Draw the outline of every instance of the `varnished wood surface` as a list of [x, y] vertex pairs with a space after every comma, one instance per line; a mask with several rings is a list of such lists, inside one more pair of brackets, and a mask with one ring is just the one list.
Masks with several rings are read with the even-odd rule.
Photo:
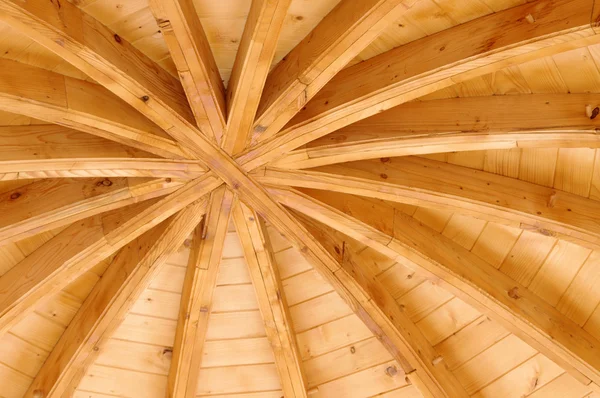
[[[79, 398], [134, 397], [374, 397], [503, 396], [596, 398], [599, 387], [597, 351], [600, 335], [600, 257], [596, 251], [600, 180], [597, 125], [600, 111], [600, 57], [598, 9], [591, 0], [412, 0], [408, 1], [206, 0], [78, 0], [55, 2], [0, 0], [0, 210], [0, 291], [4, 309], [0, 314], [0, 395], [10, 398], [69, 395]], [[280, 194], [290, 187], [302, 187], [307, 204], [292, 211], [280, 205], [299, 206]], [[297, 210], [328, 224], [320, 225]], [[232, 208], [237, 223], [227, 221]], [[205, 224], [198, 224], [206, 205]]]

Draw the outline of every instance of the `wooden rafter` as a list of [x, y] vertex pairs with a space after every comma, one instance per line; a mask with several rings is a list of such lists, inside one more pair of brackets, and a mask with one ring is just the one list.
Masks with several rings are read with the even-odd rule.
[[438, 354], [413, 322], [400, 308], [391, 295], [376, 278], [374, 270], [370, 269], [368, 265], [370, 261], [369, 254], [364, 252], [366, 246], [362, 246], [343, 237], [336, 231], [305, 216], [300, 214], [299, 219], [328, 250], [333, 256], [337, 256], [342, 266], [358, 283], [367, 295], [367, 298], [380, 308], [380, 312], [387, 318], [379, 321], [383, 324], [388, 323], [387, 329], [388, 337], [395, 344], [394, 348], [405, 358], [407, 363], [399, 363], [410, 380], [420, 391], [424, 397], [467, 397], [468, 395]]
[[290, 315], [273, 253], [264, 224], [259, 215], [239, 201], [233, 210], [233, 217], [242, 246], [254, 288], [257, 296], [259, 308], [263, 319], [267, 336], [273, 349], [276, 364], [285, 397], [307, 397], [307, 385]]
[[45, 362], [25, 395], [26, 398], [71, 396], [108, 339], [121, 323], [129, 310], [152, 280], [159, 273], [169, 256], [177, 251], [202, 218], [206, 210], [207, 200], [201, 199], [189, 205], [169, 220], [149, 231], [121, 249], [83, 304]]
[[317, 27], [287, 55], [269, 75], [265, 87], [254, 126], [253, 143], [261, 141], [275, 134], [330, 80], [348, 63], [366, 47], [390, 24], [415, 2], [415, 0], [365, 0], [358, 2], [351, 0], [343, 0], [321, 21]]
[[457, 151], [522, 148], [596, 148], [600, 146], [600, 135], [597, 131], [600, 121], [587, 116], [585, 112], [586, 105], [600, 102], [600, 96], [593, 94], [535, 94], [443, 99], [439, 100], [410, 102], [350, 125], [309, 143], [304, 148], [292, 151], [274, 164], [279, 168], [309, 168], [338, 163], [369, 159]]
[[197, 381], [200, 370], [214, 291], [216, 284], [234, 198], [233, 191], [223, 186], [212, 192], [209, 202], [207, 216], [204, 223], [197, 228], [194, 232], [188, 265], [185, 277], [174, 346], [172, 363], [169, 371], [167, 396], [177, 398], [192, 398], [196, 396], [197, 388]]
[[539, 0], [471, 21], [399, 47], [344, 70], [337, 74], [286, 127], [274, 136], [239, 156], [237, 161], [247, 169], [254, 169], [298, 147], [350, 124], [401, 104], [459, 82], [526, 61], [597, 43], [600, 39], [590, 22], [590, 16], [600, 11], [593, 9], [593, 2], [588, 0]]
[[598, 202], [581, 196], [508, 177], [427, 159], [409, 157], [355, 162], [339, 165], [324, 166], [313, 170], [293, 170], [265, 169], [265, 176], [258, 179], [263, 183], [329, 190], [421, 206], [448, 209], [480, 218], [502, 223], [571, 241], [595, 249], [600, 248], [600, 229], [598, 225], [600, 214]]
[[[533, 293], [461, 246], [403, 213], [396, 210], [393, 222], [393, 236], [382, 232], [370, 225], [356, 219], [337, 209], [307, 195], [288, 190], [272, 189], [271, 193], [287, 206], [327, 225], [393, 259], [400, 259], [425, 278], [441, 281], [443, 286], [458, 297], [499, 322], [507, 329], [571, 373], [575, 378], [588, 385], [591, 381], [597, 385], [600, 380], [600, 342], [583, 329]], [[342, 199], [346, 205], [361, 198], [346, 196]], [[335, 199], [332, 194], [319, 195], [320, 200]], [[369, 214], [376, 214], [371, 204]], [[381, 207], [387, 206], [382, 202]]]
[[65, 158], [63, 159], [21, 160], [7, 161], [0, 161], [0, 181], [43, 178], [75, 178], [98, 177], [150, 177], [188, 180], [196, 178], [205, 173], [207, 169], [200, 163], [196, 161], [178, 161], [159, 159], [149, 159], [139, 158], [135, 159], [121, 158]]
[[227, 153], [236, 154], [242, 151], [250, 141], [250, 134], [263, 89], [275, 52], [280, 32], [286, 17], [291, 0], [253, 0], [244, 32], [236, 58], [227, 92], [228, 121], [225, 137], [222, 143], [222, 147]]
[[6, 111], [29, 116], [34, 118], [79, 130], [146, 151], [162, 157], [181, 159], [187, 156], [185, 152], [157, 126], [149, 121], [137, 111], [104, 88], [96, 84], [68, 77], [42, 69], [7, 60], [0, 60], [0, 109]]
[[32, 312], [37, 304], [51, 297], [92, 267], [131, 241], [191, 203], [223, 184], [209, 172], [207, 175], [188, 183], [175, 192], [148, 206], [138, 209], [132, 214], [125, 213], [116, 215], [117, 222], [110, 222], [104, 219], [110, 215], [83, 220], [71, 226], [43, 245], [0, 277], [0, 334], [4, 333], [19, 321]]
[[98, 178], [85, 180], [55, 179], [38, 181], [0, 194], [0, 210], [3, 216], [0, 222], [0, 246], [13, 242], [111, 210], [118, 209], [129, 205], [169, 194], [181, 187], [184, 183], [178, 182], [168, 182], [162, 179], [154, 179], [148, 182], [132, 181], [125, 178]]
[[160, 28], [178, 72], [179, 76], [195, 118], [197, 126], [209, 137], [216, 141], [220, 142], [224, 132], [226, 116], [225, 89], [207, 38], [192, 0], [150, 0], [150, 6]]

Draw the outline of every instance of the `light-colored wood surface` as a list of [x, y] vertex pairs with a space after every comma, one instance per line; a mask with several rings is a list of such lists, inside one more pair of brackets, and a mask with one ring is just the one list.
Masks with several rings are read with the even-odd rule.
[[[596, 346], [600, 335], [600, 258], [593, 243], [600, 197], [600, 160], [597, 137], [600, 82], [599, 8], [590, 0], [412, 0], [408, 1], [272, 0], [67, 0], [59, 2], [0, 0], [0, 263], [0, 295], [5, 297], [0, 321], [0, 393], [3, 397], [46, 396], [57, 372], [68, 375], [70, 395], [79, 398], [189, 396], [231, 398], [306, 396], [312, 397], [529, 396], [593, 397], [598, 394]], [[162, 228], [200, 196], [225, 192], [247, 206], [239, 232], [221, 213], [218, 199], [206, 226], [196, 225], [200, 212], [180, 220], [197, 236], [172, 242], [156, 270], [115, 252], [146, 251], [137, 244]], [[264, 183], [327, 189], [303, 192], [334, 207], [344, 218], [323, 219], [328, 211], [314, 212], [326, 226], [277, 205]], [[193, 266], [199, 246], [206, 247], [210, 278]], [[93, 315], [100, 326], [96, 334], [80, 323]], [[194, 292], [203, 292], [205, 305], [195, 311]], [[215, 244], [199, 245], [207, 236], [215, 229]], [[264, 258], [265, 248], [274, 255], [271, 262], [250, 260]], [[115, 271], [135, 270], [119, 282]], [[352, 229], [338, 221], [359, 219]], [[258, 219], [266, 219], [266, 229], [256, 228]], [[359, 199], [340, 192], [366, 194]]]

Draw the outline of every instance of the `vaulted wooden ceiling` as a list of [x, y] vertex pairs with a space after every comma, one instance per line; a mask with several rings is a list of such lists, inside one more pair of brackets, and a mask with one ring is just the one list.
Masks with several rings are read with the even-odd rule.
[[278, 397], [600, 397], [600, 135], [600, 4], [585, 0], [0, 0], [0, 397], [50, 398], [167, 397], [273, 398]]

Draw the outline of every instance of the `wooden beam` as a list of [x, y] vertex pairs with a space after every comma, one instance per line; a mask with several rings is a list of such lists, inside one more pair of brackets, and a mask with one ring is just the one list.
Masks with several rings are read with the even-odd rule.
[[227, 92], [228, 117], [227, 130], [221, 147], [229, 154], [236, 154], [242, 151], [250, 141], [252, 128], [265, 82], [271, 66], [280, 34], [291, 0], [253, 0], [233, 69]]
[[[3, 59], [0, 63], [0, 109], [6, 111], [29, 116], [37, 119], [82, 131], [146, 151], [162, 157], [181, 159], [188, 156], [164, 131], [130, 106], [104, 88], [96, 84], [68, 77], [39, 68]], [[0, 2], [0, 10], [4, 3]]]
[[69, 178], [104, 177], [147, 177], [181, 179], [186, 180], [197, 178], [206, 172], [206, 168], [197, 161], [176, 161], [163, 159], [125, 158], [61, 158], [57, 159], [0, 161], [0, 181], [42, 178]]
[[194, 119], [181, 84], [159, 66], [117, 34], [69, 2], [60, 4], [53, 2], [40, 3], [35, 1], [4, 0], [0, 2], [0, 20], [48, 49], [83, 72], [145, 115], [183, 145], [197, 153], [203, 153], [202, 149], [203, 145], [215, 145], [194, 126]]
[[[325, 203], [337, 201], [339, 197], [330, 193], [318, 194], [318, 200], [293, 190], [271, 189], [270, 193], [287, 206], [337, 230], [386, 256], [409, 266], [425, 278], [432, 278], [458, 297], [501, 324], [508, 330], [561, 366], [584, 384], [589, 384], [591, 379], [596, 385], [600, 380], [600, 342], [549, 304], [483, 260], [439, 233], [423, 225], [400, 211], [395, 211], [395, 218], [391, 220], [393, 231], [391, 236]], [[377, 207], [370, 201], [369, 210], [363, 218], [370, 220], [375, 215], [381, 214], [380, 209], [390, 206], [381, 201]], [[345, 207], [358, 208], [349, 204], [355, 201], [364, 201], [364, 198], [345, 195], [341, 200]]]
[[338, 257], [341, 264], [347, 271], [369, 295], [369, 299], [380, 308], [380, 312], [385, 315], [385, 322], [389, 323], [390, 339], [394, 341], [397, 349], [407, 360], [410, 367], [403, 369], [412, 383], [418, 388], [424, 397], [468, 397], [467, 393], [420, 330], [402, 310], [389, 292], [376, 277], [377, 270], [371, 265], [373, 260], [372, 254], [366, 246], [344, 236], [336, 230], [315, 221], [302, 214], [297, 213], [302, 223], [328, 250], [334, 257]]
[[5, 126], [0, 126], [0, 159], [5, 161], [12, 160], [23, 160], [73, 158], [150, 158], [155, 156], [147, 152], [93, 135], [50, 123], [49, 125]]
[[595, 148], [600, 147], [600, 119], [590, 119], [585, 112], [587, 104], [600, 104], [600, 96], [592, 94], [534, 94], [460, 98], [412, 102], [401, 105], [343, 128], [307, 144], [304, 148], [293, 151], [273, 164], [277, 167], [298, 169], [359, 160], [456, 151], [521, 148], [562, 147]]
[[51, 297], [92, 267], [131, 241], [222, 184], [211, 172], [202, 177], [187, 183], [177, 191], [154, 203], [130, 213], [125, 209], [124, 214], [117, 214], [116, 219], [110, 222], [110, 214], [80, 221], [65, 230], [36, 250], [6, 273], [0, 277], [0, 336], [35, 309], [36, 305]]
[[194, 115], [196, 123], [203, 133], [216, 142], [221, 142], [225, 126], [226, 116], [225, 89], [209, 43], [192, 0], [149, 0], [150, 7], [157, 21], [176, 67], [184, 90]]
[[252, 143], [256, 143], [274, 135], [330, 80], [347, 64], [365, 48], [388, 26], [392, 23], [407, 9], [414, 4], [417, 0], [363, 0], [359, 2], [352, 0], [342, 0], [277, 66], [268, 77], [258, 110], [258, 115], [254, 125]]
[[225, 240], [228, 229], [234, 195], [230, 189], [223, 186], [212, 192], [209, 203], [207, 217], [202, 225], [198, 226], [194, 232], [188, 265], [185, 277], [171, 365], [169, 372], [167, 398], [195, 398], [197, 390], [198, 378], [200, 370], [205, 340], [212, 304], [213, 293], [215, 288]]
[[254, 169], [300, 146], [348, 125], [424, 95], [466, 80], [527, 61], [600, 42], [600, 35], [596, 34], [590, 22], [598, 11], [590, 0], [537, 0], [523, 5], [482, 17], [399, 47], [344, 70], [335, 76], [281, 132], [242, 154], [237, 160], [248, 170]]
[[25, 395], [28, 398], [72, 396], [90, 366], [104, 347], [107, 341], [124, 319], [128, 312], [155, 276], [159, 273], [169, 257], [176, 252], [202, 218], [206, 210], [207, 199], [202, 199], [187, 206], [169, 220], [149, 231], [121, 249], [84, 302], [43, 365]]
[[302, 360], [299, 354], [291, 318], [271, 246], [264, 224], [258, 214], [239, 201], [233, 210], [233, 217], [238, 235], [240, 239], [249, 271], [256, 294], [260, 311], [263, 319], [267, 336], [273, 350], [284, 396], [292, 398], [297, 397], [307, 397], [307, 387], [306, 378], [304, 374]]
[[326, 166], [310, 170], [293, 170], [265, 169], [265, 177], [258, 178], [262, 183], [328, 190], [421, 206], [447, 209], [483, 219], [501, 223], [570, 241], [594, 249], [600, 248], [600, 207], [596, 201], [566, 192], [495, 174], [427, 159], [407, 157], [379, 160], [371, 160]]
[[121, 208], [136, 203], [170, 194], [181, 187], [184, 183], [157, 179], [146, 181], [132, 180], [125, 178], [97, 178], [84, 180], [76, 179], [52, 179], [39, 181], [0, 193], [0, 246], [13, 242], [93, 216], [107, 211]]

